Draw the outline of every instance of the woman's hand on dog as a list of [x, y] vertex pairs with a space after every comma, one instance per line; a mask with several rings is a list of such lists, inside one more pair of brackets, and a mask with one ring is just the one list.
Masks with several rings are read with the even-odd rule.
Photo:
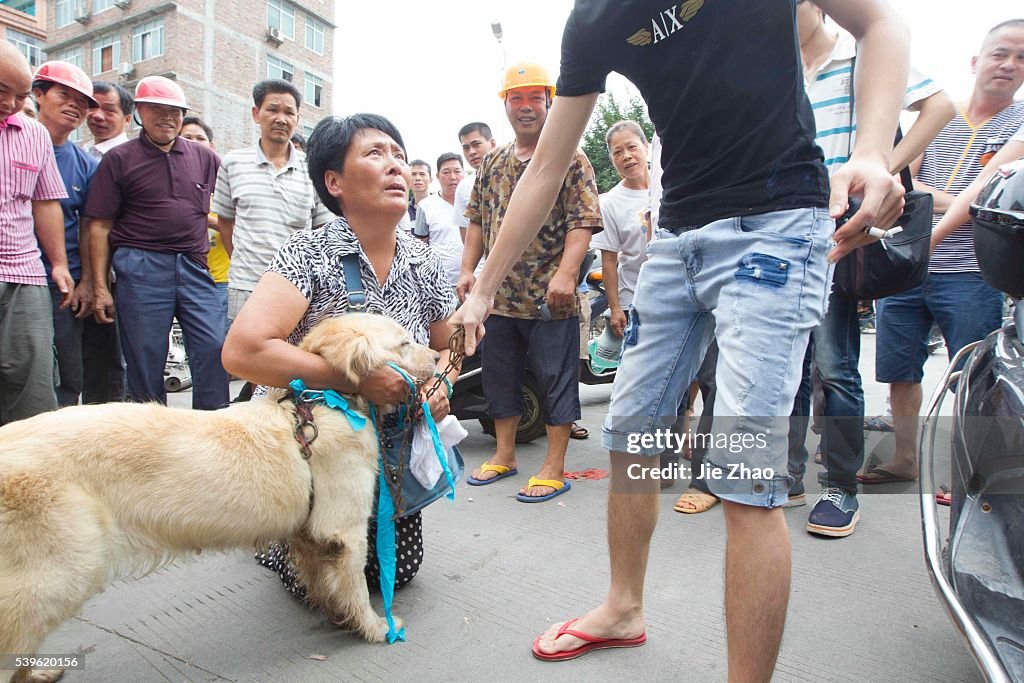
[[401, 375], [393, 369], [385, 366], [372, 371], [360, 381], [357, 393], [373, 405], [387, 405], [404, 403], [409, 393], [409, 385]]

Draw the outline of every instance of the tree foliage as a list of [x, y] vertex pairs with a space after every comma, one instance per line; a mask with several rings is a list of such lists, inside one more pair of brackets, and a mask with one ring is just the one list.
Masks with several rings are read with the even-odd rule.
[[639, 96], [633, 96], [624, 104], [619, 102], [612, 93], [607, 92], [600, 97], [589, 125], [584, 135], [583, 148], [594, 168], [599, 192], [606, 192], [619, 182], [619, 177], [612, 164], [605, 140], [608, 129], [619, 120], [630, 119], [638, 122], [650, 141], [655, 129], [648, 116], [645, 104]]

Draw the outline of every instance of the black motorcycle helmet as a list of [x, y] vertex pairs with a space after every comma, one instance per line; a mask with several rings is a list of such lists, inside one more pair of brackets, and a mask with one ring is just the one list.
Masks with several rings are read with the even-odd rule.
[[1014, 297], [1024, 297], [1024, 158], [1001, 167], [982, 189], [970, 210], [973, 220], [973, 235], [978, 263], [984, 280], [998, 289]]

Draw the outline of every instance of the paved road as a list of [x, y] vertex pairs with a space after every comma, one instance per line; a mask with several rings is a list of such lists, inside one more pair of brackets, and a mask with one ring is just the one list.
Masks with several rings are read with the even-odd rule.
[[[681, 483], [662, 496], [662, 518], [653, 543], [647, 589], [648, 644], [643, 649], [597, 652], [573, 663], [547, 664], [533, 660], [528, 649], [534, 634], [595, 604], [607, 589], [608, 573], [604, 525], [608, 480], [576, 482], [572, 492], [549, 504], [521, 505], [513, 497], [523, 478], [544, 458], [542, 441], [520, 450], [521, 477], [483, 488], [459, 487], [456, 504], [437, 503], [425, 512], [426, 561], [415, 581], [396, 595], [395, 612], [406, 619], [408, 642], [390, 646], [365, 644], [289, 598], [275, 577], [241, 551], [178, 562], [140, 580], [116, 583], [46, 641], [44, 651], [54, 653], [89, 648], [85, 670], [68, 672], [68, 682], [173, 681], [542, 680], [725, 680], [725, 641], [722, 602], [724, 523], [720, 508], [695, 517], [671, 511]], [[916, 485], [889, 485], [889, 494], [862, 495], [862, 520], [855, 535], [838, 541], [811, 537], [803, 529], [809, 507], [786, 511], [793, 542], [793, 586], [787, 630], [776, 674], [777, 681], [824, 680], [979, 681], [972, 660], [935, 598], [924, 568]], [[566, 469], [608, 466], [596, 436], [611, 388], [584, 387], [584, 422], [594, 434], [588, 441], [571, 443]], [[494, 442], [469, 423], [471, 435], [463, 447], [469, 469], [488, 457]], [[884, 405], [884, 387], [867, 382], [868, 414], [877, 414]], [[892, 448], [892, 437], [873, 434], [867, 448], [883, 459]], [[944, 356], [929, 360], [925, 391], [929, 393], [945, 363]], [[874, 336], [864, 336], [863, 369], [872, 378]], [[175, 394], [171, 404], [188, 405], [189, 395]]]

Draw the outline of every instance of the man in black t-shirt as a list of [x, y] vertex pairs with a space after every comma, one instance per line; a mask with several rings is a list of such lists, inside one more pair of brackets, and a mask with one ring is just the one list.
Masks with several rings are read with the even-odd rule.
[[[574, 658], [598, 648], [642, 646], [646, 639], [643, 617], [644, 573], [658, 508], [658, 480], [651, 476], [651, 456], [663, 451], [680, 399], [695, 374], [713, 333], [719, 341], [715, 432], [705, 462], [705, 481], [723, 501], [727, 525], [726, 598], [730, 680], [770, 680], [784, 626], [790, 579], [790, 545], [782, 511], [791, 481], [786, 472], [787, 418], [790, 413], [810, 332], [821, 320], [831, 281], [831, 263], [868, 240], [867, 226], [889, 227], [901, 212], [903, 190], [888, 172], [888, 159], [907, 76], [907, 35], [903, 24], [881, 0], [818, 0], [818, 4], [859, 39], [858, 137], [852, 159], [832, 178], [831, 196], [802, 79], [793, 0], [688, 1], [667, 7], [663, 0], [577, 0], [564, 30], [558, 93], [542, 140], [508, 207], [499, 239], [471, 295], [452, 321], [465, 326], [467, 352], [473, 352], [500, 280], [543, 222], [610, 71], [622, 73], [640, 89], [663, 144], [664, 191], [657, 238], [640, 276], [625, 335], [623, 355], [602, 437], [611, 452], [612, 478], [608, 518], [612, 582], [606, 602], [580, 618], [556, 625], [534, 640], [533, 656], [550, 662]], [[832, 219], [845, 213], [851, 194], [863, 198], [861, 211], [835, 233]]]

